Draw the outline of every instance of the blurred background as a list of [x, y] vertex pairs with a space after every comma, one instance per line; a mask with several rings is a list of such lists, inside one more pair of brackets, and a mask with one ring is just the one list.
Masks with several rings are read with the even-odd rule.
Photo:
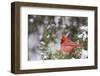
[[[88, 48], [87, 50], [88, 46], [88, 18], [86, 17], [73, 17], [65, 16], [67, 17], [63, 16], [51, 16], [35, 15], [28, 15], [28, 35], [29, 39], [28, 41], [29, 45], [28, 50], [29, 54], [28, 55], [28, 60], [39, 60], [43, 59], [41, 60], [55, 59], [53, 60], [62, 59], [83, 59], [88, 58]], [[63, 40], [63, 43], [60, 42]]]

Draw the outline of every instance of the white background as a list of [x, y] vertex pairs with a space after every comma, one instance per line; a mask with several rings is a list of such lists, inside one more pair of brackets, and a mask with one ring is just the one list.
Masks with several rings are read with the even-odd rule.
[[[10, 37], [11, 39], [10, 35], [11, 36], [11, 12], [10, 7], [11, 9], [10, 4], [12, 2], [17, 0], [0, 0], [0, 76], [56, 76], [54, 75], [59, 76], [86, 76], [84, 75], [89, 76], [99, 76], [100, 72], [100, 59], [98, 59], [98, 65], [99, 63], [98, 68], [99, 66], [98, 70], [89, 70], [73, 71], [61, 72], [45, 73], [31, 74], [27, 74], [15, 75], [11, 73], [10, 72], [10, 66], [11, 68], [10, 64], [11, 56], [10, 57], [11, 53], [11, 42]], [[63, 4], [67, 4], [82, 5], [93, 6], [97, 6], [99, 7], [98, 18], [99, 16], [98, 21], [100, 21], [100, 0], [18, 0], [17, 1], [35, 2], [48, 3], [52, 3]], [[98, 35], [98, 46], [100, 46], [100, 35]], [[100, 49], [99, 47], [98, 50], [98, 54], [99, 52], [98, 57], [99, 56], [98, 58], [100, 58], [100, 51], [99, 51]], [[100, 28], [100, 22], [98, 22], [98, 28]], [[100, 33], [100, 29], [98, 29], [98, 33]]]

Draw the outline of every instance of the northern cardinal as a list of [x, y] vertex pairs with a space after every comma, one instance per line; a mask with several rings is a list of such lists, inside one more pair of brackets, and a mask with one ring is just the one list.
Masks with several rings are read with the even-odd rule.
[[72, 41], [67, 37], [63, 34], [62, 35], [60, 40], [61, 52], [61, 53], [65, 55], [66, 54], [67, 54], [71, 53], [74, 48], [77, 48], [77, 44], [76, 43]]

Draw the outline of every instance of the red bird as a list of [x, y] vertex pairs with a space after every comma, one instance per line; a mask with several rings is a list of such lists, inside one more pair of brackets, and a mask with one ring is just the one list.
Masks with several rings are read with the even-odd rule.
[[74, 42], [73, 42], [67, 37], [63, 34], [62, 35], [60, 42], [61, 49], [61, 53], [65, 55], [66, 54], [70, 54], [68, 53], [73, 52], [71, 51], [75, 48], [77, 48], [77, 44]]

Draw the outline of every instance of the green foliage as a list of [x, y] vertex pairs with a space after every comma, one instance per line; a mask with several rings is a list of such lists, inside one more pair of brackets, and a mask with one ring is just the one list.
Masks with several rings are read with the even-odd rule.
[[[44, 53], [41, 56], [43, 60], [54, 59], [54, 60], [57, 59], [73, 59], [71, 58], [79, 59], [81, 55], [80, 54], [82, 50], [83, 49], [88, 50], [87, 47], [88, 49], [87, 45], [88, 46], [87, 42], [88, 42], [87, 34], [87, 30], [81, 29], [82, 26], [87, 27], [88, 23], [86, 22], [88, 21], [86, 17], [69, 17], [69, 21], [70, 25], [68, 26], [66, 22], [64, 25], [63, 21], [64, 23], [63, 19], [64, 21], [64, 17], [60, 17], [60, 21], [57, 22], [59, 23], [55, 23], [54, 20], [56, 17], [54, 16], [37, 16], [33, 18], [34, 20], [34, 22], [32, 24], [32, 29], [33, 29], [32, 31], [33, 33], [38, 30], [39, 25], [40, 26], [44, 26], [44, 31], [43, 36], [40, 41], [40, 48], [41, 46], [40, 50]], [[61, 50], [57, 50], [55, 51], [57, 52], [52, 52], [56, 50], [53, 50], [52, 51], [52, 47], [48, 47], [48, 44], [49, 46], [50, 42], [54, 42], [54, 44], [55, 44], [57, 37], [56, 35], [58, 31], [62, 31], [66, 34], [64, 35], [68, 34], [68, 36], [72, 41], [77, 43], [79, 47], [72, 50], [73, 51], [69, 54], [63, 54], [59, 51]], [[60, 26], [65, 25], [65, 27], [63, 28]], [[82, 35], [82, 37], [79, 37], [79, 35]], [[58, 27], [55, 26], [58, 25]], [[47, 27], [50, 26], [50, 28]], [[51, 49], [48, 49], [49, 48]]]

